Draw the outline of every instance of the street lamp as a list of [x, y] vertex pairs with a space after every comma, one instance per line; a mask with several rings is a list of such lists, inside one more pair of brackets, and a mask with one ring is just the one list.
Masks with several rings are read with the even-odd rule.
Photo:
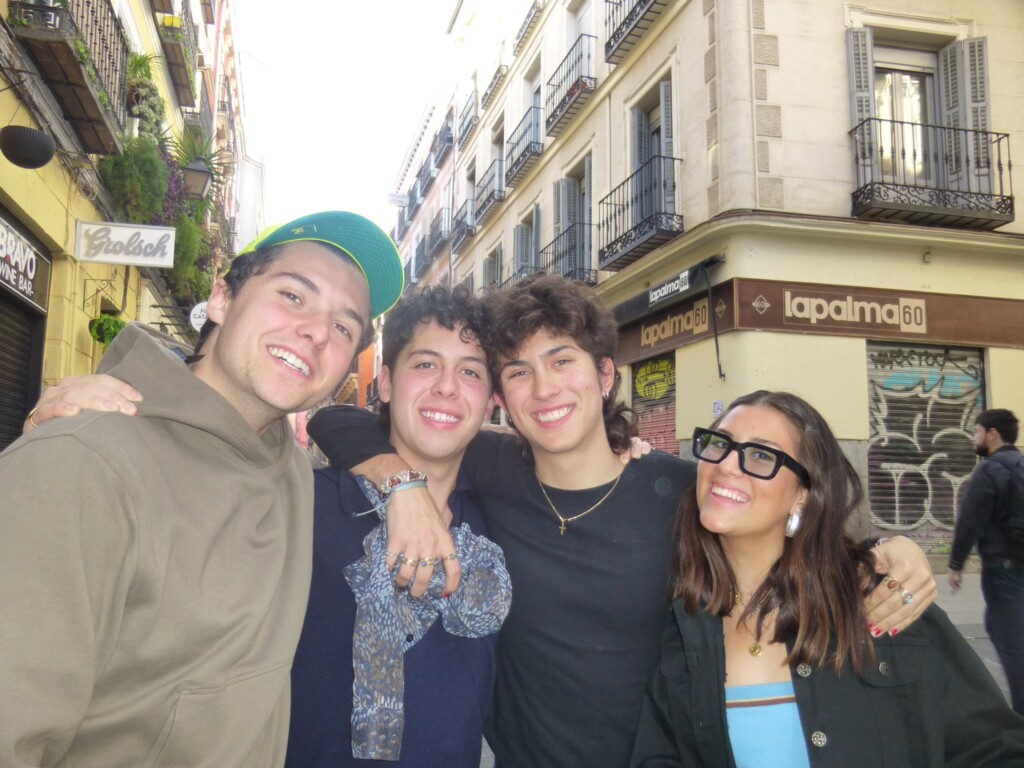
[[213, 185], [213, 173], [202, 159], [196, 159], [182, 168], [185, 180], [186, 192], [189, 197], [195, 199], [203, 199], [208, 195]]

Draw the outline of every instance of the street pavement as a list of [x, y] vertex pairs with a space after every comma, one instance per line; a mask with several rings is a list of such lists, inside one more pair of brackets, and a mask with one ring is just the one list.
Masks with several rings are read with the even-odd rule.
[[[1009, 691], [1007, 682], [994, 647], [990, 641], [984, 627], [984, 601], [981, 593], [979, 573], [964, 573], [962, 579], [962, 588], [956, 593], [952, 592], [945, 573], [937, 572], [935, 576], [938, 586], [939, 594], [936, 602], [948, 615], [950, 619], [984, 663], [1009, 701]], [[485, 743], [480, 768], [493, 768], [494, 763], [493, 755]]]
[[980, 584], [980, 573], [965, 572], [962, 577], [962, 588], [954, 594], [949, 586], [946, 573], [936, 572], [935, 578], [938, 584], [939, 594], [936, 602], [948, 615], [950, 619], [981, 659], [1009, 701], [1009, 690], [1006, 678], [995, 650], [984, 627], [984, 604]]

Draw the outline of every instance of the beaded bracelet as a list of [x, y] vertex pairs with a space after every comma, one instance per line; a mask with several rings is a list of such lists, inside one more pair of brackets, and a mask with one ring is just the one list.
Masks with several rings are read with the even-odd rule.
[[[379, 485], [379, 489], [382, 495], [387, 496], [399, 487], [412, 482], [421, 481], [426, 485], [427, 477], [426, 473], [418, 470], [411, 469], [401, 471], [392, 475], [387, 478]], [[420, 487], [408, 485], [404, 487]]]
[[418, 480], [411, 480], [397, 484], [390, 488], [387, 497], [390, 498], [390, 496], [397, 492], [413, 488], [422, 487], [426, 487], [427, 483], [426, 479]]

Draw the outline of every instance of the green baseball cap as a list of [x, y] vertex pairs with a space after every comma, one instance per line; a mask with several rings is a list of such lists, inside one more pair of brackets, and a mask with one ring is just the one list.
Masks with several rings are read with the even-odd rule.
[[386, 233], [369, 220], [355, 213], [340, 211], [327, 211], [306, 215], [285, 224], [267, 228], [237, 255], [241, 257], [262, 248], [302, 241], [317, 241], [339, 248], [353, 260], [363, 273], [369, 287], [371, 319], [383, 314], [397, 302], [404, 290], [404, 273], [401, 258], [396, 245]]

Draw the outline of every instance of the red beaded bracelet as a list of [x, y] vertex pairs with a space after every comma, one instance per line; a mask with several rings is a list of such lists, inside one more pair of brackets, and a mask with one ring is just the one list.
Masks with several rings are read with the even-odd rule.
[[418, 470], [410, 469], [401, 471], [388, 477], [379, 485], [379, 489], [382, 495], [387, 496], [398, 486], [412, 482], [421, 481], [426, 484], [427, 478], [426, 473]]

